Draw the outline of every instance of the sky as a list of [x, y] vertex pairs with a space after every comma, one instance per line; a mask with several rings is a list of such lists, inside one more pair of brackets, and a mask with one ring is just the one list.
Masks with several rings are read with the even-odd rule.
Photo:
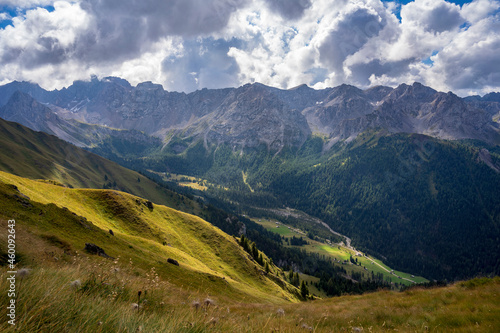
[[92, 75], [99, 77], [114, 76], [124, 78], [134, 85], [146, 81], [162, 84], [165, 90], [191, 92], [198, 89], [234, 87], [255, 82], [286, 89], [305, 84], [317, 89], [336, 86], [345, 83], [364, 88], [377, 85], [397, 86], [402, 83], [410, 84], [417, 81], [441, 91], [452, 91], [461, 96], [500, 91], [500, 0], [447, 1], [443, 0], [386, 1], [380, 0], [90, 0], [68, 1], [38, 0], [0, 0], [0, 85], [15, 80], [36, 82], [46, 89], [58, 89], [71, 85], [74, 80], [89, 80]]

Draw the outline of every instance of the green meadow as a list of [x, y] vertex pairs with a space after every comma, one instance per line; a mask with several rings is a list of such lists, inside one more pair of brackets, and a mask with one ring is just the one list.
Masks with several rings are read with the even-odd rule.
[[[405, 285], [411, 285], [415, 283], [420, 283], [429, 282], [425, 278], [417, 276], [412, 276], [411, 274], [399, 271], [394, 271], [380, 260], [338, 244], [328, 244], [308, 238], [304, 232], [294, 227], [291, 227], [275, 220], [263, 218], [252, 218], [253, 221], [260, 224], [269, 230], [286, 238], [297, 237], [302, 237], [309, 243], [300, 247], [308, 252], [315, 253], [329, 257], [336, 261], [336, 264], [341, 265], [350, 273], [355, 272], [365, 274], [366, 277], [379, 273], [383, 274], [384, 280]], [[359, 265], [352, 265], [349, 261], [351, 257], [358, 261]], [[343, 262], [348, 260], [348, 264]], [[285, 245], [288, 243], [282, 243]]]

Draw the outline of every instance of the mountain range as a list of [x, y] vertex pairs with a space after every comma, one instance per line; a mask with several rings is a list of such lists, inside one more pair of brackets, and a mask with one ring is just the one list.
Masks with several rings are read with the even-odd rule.
[[[330, 145], [339, 141], [350, 141], [367, 129], [384, 129], [391, 133], [417, 133], [448, 140], [475, 139], [494, 144], [500, 143], [500, 105], [498, 94], [461, 98], [450, 92], [443, 93], [417, 83], [410, 85], [403, 84], [395, 88], [379, 86], [364, 90], [347, 85], [318, 90], [303, 85], [286, 91], [256, 83], [236, 88], [199, 90], [189, 94], [165, 91], [161, 85], [145, 82], [133, 87], [125, 80], [113, 77], [100, 80], [94, 78], [90, 81], [77, 81], [67, 88], [48, 92], [35, 84], [24, 82], [13, 82], [0, 87], [0, 117], [8, 120], [17, 121], [35, 130], [47, 130], [63, 139], [83, 147], [92, 145], [92, 140], [83, 140], [76, 133], [89, 131], [76, 129], [84, 123], [125, 130], [136, 130], [168, 142], [174, 135], [194, 142], [202, 138], [205, 145], [227, 143], [238, 149], [251, 148], [263, 144], [273, 151], [278, 151], [285, 147], [299, 147], [312, 135], [320, 135], [326, 138]], [[24, 93], [24, 97], [19, 95], [18, 91]]]
[[[500, 105], [498, 93], [461, 98], [450, 92], [444, 93], [418, 83], [401, 85], [395, 88], [380, 86], [364, 90], [348, 85], [319, 90], [302, 85], [286, 91], [256, 83], [236, 88], [199, 90], [189, 94], [165, 91], [161, 86], [147, 81], [134, 87], [124, 80], [111, 77], [100, 80], [77, 81], [67, 88], [48, 92], [35, 84], [15, 81], [0, 87], [0, 117], [20, 123], [34, 130], [46, 132], [138, 171], [162, 182], [169, 173], [193, 177], [209, 184], [205, 190], [192, 192], [203, 202], [213, 202], [223, 209], [237, 213], [282, 219], [275, 209], [298, 209], [325, 222], [329, 227], [351, 237], [356, 247], [382, 258], [393, 267], [432, 279], [455, 279], [500, 272], [500, 198], [497, 194], [500, 187]], [[269, 242], [253, 239], [263, 251], [278, 258]], [[310, 269], [295, 262], [297, 270]]]

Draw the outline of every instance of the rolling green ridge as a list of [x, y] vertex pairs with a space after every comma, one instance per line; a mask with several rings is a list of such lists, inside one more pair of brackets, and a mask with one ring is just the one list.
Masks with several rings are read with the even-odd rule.
[[[93, 243], [104, 249], [108, 256], [131, 262], [144, 272], [154, 267], [159, 276], [167, 280], [178, 288], [182, 287], [194, 292], [201, 291], [208, 294], [231, 298], [279, 302], [284, 300], [295, 301], [294, 288], [279, 277], [277, 268], [271, 265], [271, 270], [276, 276], [262, 274], [263, 268], [250, 259], [234, 238], [226, 234], [200, 218], [159, 205], [148, 205], [146, 200], [119, 191], [84, 189], [71, 189], [15, 176], [0, 171], [1, 217], [7, 231], [6, 221], [15, 218], [17, 239], [16, 247], [21, 259], [18, 263], [23, 266], [40, 265], [43, 261], [43, 249], [52, 243], [61, 248], [55, 256], [69, 262], [77, 252], [84, 253], [85, 243]], [[168, 263], [168, 257], [179, 261], [179, 266]], [[6, 251], [5, 236], [2, 240], [2, 251]], [[33, 241], [41, 245], [33, 248]]]
[[36, 132], [16, 123], [10, 122], [0, 119], [0, 170], [31, 179], [42, 179], [58, 183], [67, 187], [80, 188], [110, 188], [134, 194], [150, 200], [156, 203], [192, 211], [196, 209], [190, 201], [185, 201], [174, 192], [160, 186], [143, 175], [123, 167], [115, 163], [63, 141], [54, 136], [41, 132]]

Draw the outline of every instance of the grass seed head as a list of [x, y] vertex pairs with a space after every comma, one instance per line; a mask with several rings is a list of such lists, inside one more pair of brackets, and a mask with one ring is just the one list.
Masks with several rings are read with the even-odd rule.
[[30, 271], [31, 270], [27, 268], [23, 268], [18, 271], [17, 272], [17, 276], [21, 278], [22, 279], [28, 275], [29, 275]]
[[70, 282], [70, 286], [75, 289], [79, 289], [81, 286], [81, 281], [78, 279]]
[[211, 305], [215, 305], [215, 304], [214, 300], [210, 299], [211, 298], [206, 298], [203, 303], [204, 303], [205, 306], [208, 307]]
[[306, 330], [313, 331], [313, 327], [310, 326], [305, 323], [304, 322], [301, 326], [301, 328]]
[[216, 318], [212, 317], [207, 323], [207, 325], [211, 325], [215, 326], [217, 324], [218, 320], [218, 318]]

